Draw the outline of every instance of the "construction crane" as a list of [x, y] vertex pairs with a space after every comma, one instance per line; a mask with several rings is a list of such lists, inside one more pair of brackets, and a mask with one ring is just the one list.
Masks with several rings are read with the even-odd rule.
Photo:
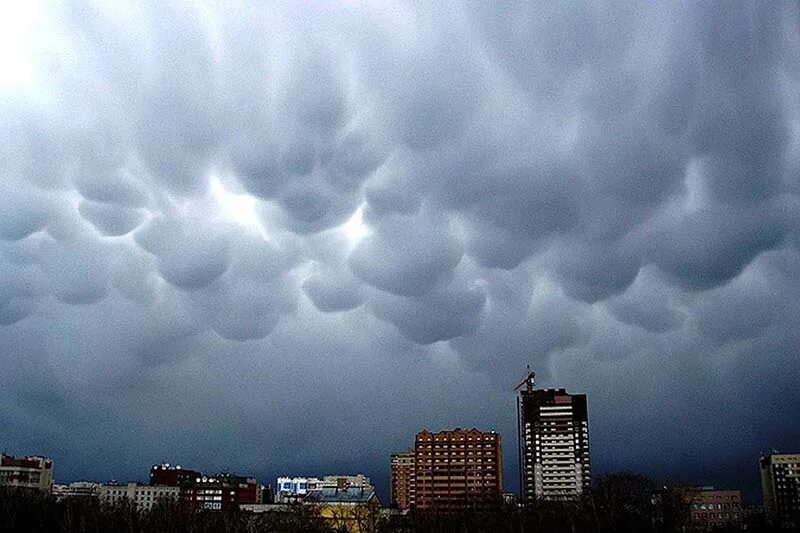
[[526, 365], [527, 372], [525, 378], [514, 388], [514, 392], [520, 389], [524, 384], [526, 387], [526, 392], [532, 392], [533, 390], [535, 379], [535, 372], [531, 370], [530, 365]]

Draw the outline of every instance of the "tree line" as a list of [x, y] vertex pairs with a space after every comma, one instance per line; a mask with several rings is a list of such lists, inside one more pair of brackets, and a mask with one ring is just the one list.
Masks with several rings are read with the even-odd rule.
[[[678, 486], [659, 485], [641, 475], [630, 473], [615, 473], [599, 479], [590, 493], [580, 500], [567, 502], [534, 502], [524, 507], [500, 503], [494, 508], [456, 514], [412, 513], [404, 515], [382, 512], [379, 508], [369, 506], [349, 511], [346, 518], [337, 519], [336, 511], [324, 518], [318, 505], [301, 503], [286, 505], [283, 511], [255, 514], [238, 511], [222, 512], [198, 511], [185, 503], [167, 499], [159, 501], [149, 510], [137, 510], [133, 502], [105, 503], [91, 497], [71, 498], [59, 501], [41, 492], [6, 488], [0, 490], [0, 528], [3, 532], [124, 533], [428, 533], [469, 533], [498, 532], [521, 533], [545, 532], [560, 533], [671, 533], [691, 531], [689, 520], [689, 501], [686, 490]], [[772, 531], [762, 524], [752, 523], [747, 531]]]

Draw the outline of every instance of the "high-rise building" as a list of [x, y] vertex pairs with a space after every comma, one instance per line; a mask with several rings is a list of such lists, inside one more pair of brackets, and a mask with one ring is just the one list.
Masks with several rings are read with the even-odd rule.
[[415, 453], [413, 449], [404, 452], [392, 454], [390, 466], [390, 501], [392, 507], [402, 510], [410, 509], [414, 502]]
[[521, 388], [518, 400], [518, 425], [520, 476], [520, 483], [523, 501], [528, 502], [538, 499], [553, 500], [572, 500], [578, 498], [591, 487], [591, 468], [589, 448], [587, 398], [582, 394], [576, 395], [568, 394], [564, 388], [539, 390], [534, 389], [534, 373], [529, 368], [527, 377], [517, 388]]
[[774, 526], [791, 528], [800, 527], [800, 454], [783, 454], [773, 453], [760, 458], [760, 467], [764, 506], [767, 521]]
[[482, 508], [499, 504], [502, 500], [503, 487], [502, 476], [502, 438], [497, 432], [482, 432], [474, 428], [470, 430], [457, 428], [451, 431], [431, 432], [424, 430], [417, 434], [415, 444], [414, 509], [438, 512], [450, 512], [473, 508]]
[[17, 457], [3, 454], [0, 457], [0, 486], [4, 486], [35, 489], [50, 493], [53, 485], [53, 460], [40, 456]]

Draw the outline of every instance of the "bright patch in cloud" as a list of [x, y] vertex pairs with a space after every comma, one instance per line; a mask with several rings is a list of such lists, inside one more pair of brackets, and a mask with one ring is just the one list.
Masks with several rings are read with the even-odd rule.
[[370, 233], [370, 229], [368, 225], [363, 222], [363, 213], [364, 205], [362, 204], [354, 213], [348, 221], [341, 226], [341, 229], [344, 233], [352, 245], [356, 244]]
[[0, 87], [29, 86], [33, 80], [33, 68], [30, 56], [30, 36], [42, 14], [41, 5], [37, 2], [8, 2], [0, 3]]
[[242, 226], [257, 229], [266, 239], [266, 233], [256, 212], [257, 200], [248, 194], [240, 194], [232, 192], [225, 188], [222, 182], [217, 176], [213, 176], [210, 181], [209, 189], [210, 193], [220, 212], [225, 218]]

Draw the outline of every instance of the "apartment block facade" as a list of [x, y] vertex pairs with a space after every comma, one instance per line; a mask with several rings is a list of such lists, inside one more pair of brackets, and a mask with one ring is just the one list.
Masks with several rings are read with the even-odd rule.
[[226, 473], [211, 476], [192, 470], [166, 464], [155, 465], [151, 468], [150, 481], [150, 486], [165, 486], [178, 487], [181, 501], [189, 503], [200, 509], [216, 511], [223, 511], [238, 509], [240, 505], [260, 503], [260, 490], [254, 477], [239, 476]]
[[95, 497], [99, 496], [101, 484], [95, 482], [80, 481], [67, 484], [54, 484], [53, 486], [52, 493], [58, 502], [60, 501], [72, 498], [82, 498]]
[[404, 511], [409, 509], [414, 505], [415, 495], [414, 485], [415, 473], [415, 454], [414, 450], [409, 450], [404, 452], [392, 454], [390, 465], [390, 502], [392, 507]]
[[322, 482], [321, 479], [314, 477], [288, 476], [282, 476], [277, 478], [276, 483], [276, 501], [281, 502], [288, 501], [297, 498], [301, 498], [308, 494], [309, 491], [317, 489]]
[[16, 457], [11, 455], [1, 454], [0, 459], [0, 486], [34, 489], [49, 493], [52, 491], [53, 481], [53, 461], [47, 457], [35, 456]]
[[351, 490], [374, 491], [374, 487], [369, 477], [362, 474], [354, 475], [327, 475], [317, 482], [315, 486], [311, 490], [331, 489], [344, 490]]
[[414, 509], [445, 513], [474, 508], [483, 508], [498, 504], [502, 499], [503, 488], [502, 473], [502, 438], [497, 432], [483, 432], [474, 428], [469, 430], [458, 428], [453, 430], [434, 433], [424, 430], [416, 434], [414, 456]]
[[539, 390], [533, 389], [533, 373], [529, 374], [526, 388], [520, 391], [518, 402], [519, 443], [521, 487], [523, 501], [528, 502], [538, 499], [551, 500], [575, 500], [591, 488], [591, 466], [589, 444], [587, 398], [584, 394], [570, 395], [564, 388]]
[[732, 529], [742, 529], [742, 514], [741, 493], [737, 490], [717, 490], [712, 487], [700, 487], [690, 490], [690, 508], [689, 525], [692, 530], [711, 530], [719, 528]]
[[176, 486], [158, 486], [144, 485], [137, 483], [128, 483], [124, 485], [117, 484], [101, 485], [97, 494], [100, 500], [105, 503], [118, 504], [124, 501], [128, 501], [135, 505], [138, 510], [149, 510], [161, 500], [168, 499], [177, 501], [180, 496], [180, 489]]
[[765, 514], [768, 522], [774, 526], [789, 528], [800, 528], [800, 454], [784, 454], [774, 453], [760, 458], [760, 470]]

